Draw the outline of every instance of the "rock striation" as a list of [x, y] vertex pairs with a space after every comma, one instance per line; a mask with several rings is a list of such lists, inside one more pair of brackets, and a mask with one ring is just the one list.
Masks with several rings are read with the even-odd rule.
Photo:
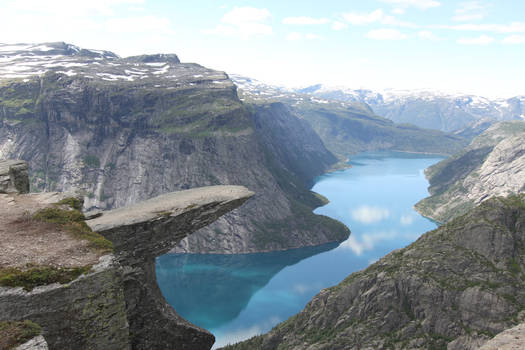
[[362, 271], [354, 273], [336, 286], [323, 290], [309, 302], [303, 311], [277, 326], [267, 334], [230, 346], [224, 349], [306, 349], [310, 350], [333, 349], [476, 349], [498, 333], [523, 321], [525, 317], [525, 290], [522, 285], [525, 275], [525, 195], [504, 198], [498, 197], [486, 201], [466, 214], [422, 236], [415, 242], [405, 248], [394, 251]]
[[493, 196], [503, 196], [525, 192], [525, 136], [525, 122], [520, 121], [498, 123], [494, 125], [481, 135], [474, 139], [466, 150], [434, 165], [425, 171], [430, 184], [429, 191], [431, 196], [422, 200], [415, 205], [416, 209], [424, 215], [440, 222], [445, 222], [456, 216], [464, 214], [468, 210]]
[[[102, 213], [93, 219], [86, 221], [88, 225], [113, 243], [114, 252], [101, 255], [97, 262], [77, 278], [64, 284], [55, 283], [29, 288], [0, 286], [0, 321], [21, 320], [31, 320], [42, 327], [42, 333], [50, 348], [61, 349], [164, 349], [168, 348], [197, 349], [210, 349], [214, 341], [213, 335], [181, 318], [165, 301], [156, 282], [155, 257], [167, 252], [183, 238], [214, 221], [219, 217], [243, 204], [253, 193], [241, 186], [212, 186], [165, 194], [144, 202]], [[9, 194], [14, 197], [6, 203], [10, 206], [18, 206], [33, 202], [37, 196], [42, 204], [63, 196], [45, 193], [36, 195], [30, 194]], [[1, 250], [10, 248], [2, 228]], [[80, 252], [74, 251], [77, 255], [69, 258], [81, 260]], [[12, 217], [16, 222], [30, 219]], [[40, 238], [32, 240], [37, 245]], [[59, 265], [65, 261], [54, 261]], [[39, 257], [34, 257], [33, 261], [37, 262]], [[27, 252], [19, 251], [20, 256]], [[54, 208], [56, 204], [47, 204]]]

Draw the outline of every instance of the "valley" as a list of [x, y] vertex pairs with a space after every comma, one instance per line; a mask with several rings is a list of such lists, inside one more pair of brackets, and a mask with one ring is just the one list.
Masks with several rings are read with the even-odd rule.
[[[160, 349], [175, 345], [190, 349], [218, 348], [237, 349], [437, 349], [464, 350], [477, 349], [498, 333], [525, 321], [524, 258], [525, 125], [522, 95], [502, 100], [432, 91], [380, 91], [329, 87], [322, 84], [293, 89], [266, 84], [253, 79], [183, 62], [174, 54], [148, 54], [122, 57], [110, 51], [86, 49], [62, 41], [37, 44], [0, 44], [0, 178], [3, 206], [33, 202], [17, 199], [30, 188], [28, 196], [59, 210], [82, 210], [78, 220], [109, 240], [113, 249], [89, 261], [95, 270], [87, 269], [72, 277], [73, 295], [61, 284], [39, 285], [34, 295], [18, 285], [1, 285], [0, 290], [0, 321], [27, 319], [37, 322], [51, 347], [105, 348]], [[32, 223], [34, 208], [20, 208], [16, 224]], [[83, 285], [89, 285], [100, 307], [119, 312], [96, 312]], [[81, 301], [80, 306], [61, 305], [51, 292]], [[69, 338], [60, 336], [71, 314], [77, 314]], [[67, 196], [80, 206], [70, 208], [50, 199]], [[39, 259], [25, 255], [28, 270]], [[95, 334], [84, 331], [88, 322], [95, 324]], [[8, 239], [0, 248], [13, 250]]]

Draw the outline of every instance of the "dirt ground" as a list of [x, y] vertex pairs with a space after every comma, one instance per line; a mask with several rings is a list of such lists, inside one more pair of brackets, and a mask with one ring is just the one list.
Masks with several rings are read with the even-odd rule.
[[33, 220], [31, 216], [38, 210], [50, 206], [49, 202], [53, 201], [53, 194], [0, 194], [0, 268], [12, 267], [25, 268], [29, 264], [43, 266], [66, 267], [78, 267], [97, 263], [101, 254], [88, 246], [88, 241], [76, 239], [63, 230], [58, 229], [57, 225]]

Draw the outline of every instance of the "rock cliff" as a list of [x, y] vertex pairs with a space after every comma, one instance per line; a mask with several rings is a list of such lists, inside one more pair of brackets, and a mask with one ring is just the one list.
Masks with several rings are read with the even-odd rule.
[[[123, 58], [107, 51], [87, 50], [63, 43], [48, 43], [40, 45], [0, 45], [0, 159], [13, 157], [26, 160], [30, 164], [32, 189], [39, 191], [79, 191], [83, 194], [85, 209], [111, 209], [121, 207], [168, 192], [209, 185], [245, 185], [256, 193], [255, 199], [195, 235], [191, 243], [182, 243], [178, 251], [232, 253], [263, 251], [292, 248], [342, 240], [348, 236], [349, 230], [331, 219], [312, 214], [312, 209], [323, 203], [308, 190], [307, 184], [330, 167], [334, 158], [307, 124], [285, 110], [280, 110], [278, 119], [272, 120], [277, 114], [247, 107], [238, 99], [236, 87], [225, 73], [205, 68], [196, 64], [181, 63], [175, 55], [147, 55]], [[298, 127], [300, 132], [288, 132]]]
[[226, 348], [231, 349], [306, 349], [310, 350], [331, 349], [476, 349], [496, 334], [522, 321], [525, 316], [525, 290], [522, 283], [525, 278], [525, 195], [506, 198], [497, 197], [486, 201], [463, 216], [457, 218], [433, 231], [428, 232], [406, 248], [394, 251], [362, 271], [352, 274], [337, 286], [323, 290], [311, 300], [302, 312], [277, 326], [269, 333]]
[[[163, 349], [170, 348], [193, 349], [210, 349], [214, 341], [213, 335], [181, 318], [165, 301], [156, 282], [155, 257], [166, 253], [182, 239], [244, 203], [253, 193], [240, 186], [213, 186], [165, 194], [133, 205], [105, 212], [85, 223], [112, 242], [112, 252], [92, 246], [88, 231], [77, 231], [85, 225], [84, 221], [62, 222], [63, 218], [83, 218], [79, 211], [65, 208], [69, 205], [76, 206], [75, 201], [55, 193], [23, 194], [11, 193], [0, 196], [0, 209], [4, 215], [0, 218], [0, 250], [2, 257], [0, 264], [0, 321], [29, 320], [41, 326], [42, 334], [52, 349]], [[42, 213], [46, 213], [47, 221], [39, 221]]]
[[440, 162], [425, 171], [430, 184], [429, 191], [431, 196], [422, 200], [416, 204], [416, 209], [424, 215], [440, 222], [445, 222], [456, 216], [461, 215], [471, 208], [493, 196], [505, 196], [512, 193], [520, 193], [525, 191], [525, 133], [525, 122], [521, 121], [497, 123], [482, 134], [474, 139], [466, 150]]

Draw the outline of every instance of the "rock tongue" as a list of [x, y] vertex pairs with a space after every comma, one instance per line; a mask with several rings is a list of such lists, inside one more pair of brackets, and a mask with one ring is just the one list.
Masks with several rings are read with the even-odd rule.
[[127, 207], [113, 210], [87, 222], [90, 227], [105, 236], [113, 242], [117, 258], [124, 269], [124, 294], [133, 349], [158, 349], [171, 348], [175, 344], [183, 344], [185, 349], [210, 349], [214, 341], [214, 336], [207, 331], [191, 324], [182, 318], [166, 303], [156, 281], [155, 264], [155, 257], [168, 251], [187, 235], [209, 224], [225, 213], [238, 207], [254, 194], [241, 186], [212, 186], [165, 194]]

